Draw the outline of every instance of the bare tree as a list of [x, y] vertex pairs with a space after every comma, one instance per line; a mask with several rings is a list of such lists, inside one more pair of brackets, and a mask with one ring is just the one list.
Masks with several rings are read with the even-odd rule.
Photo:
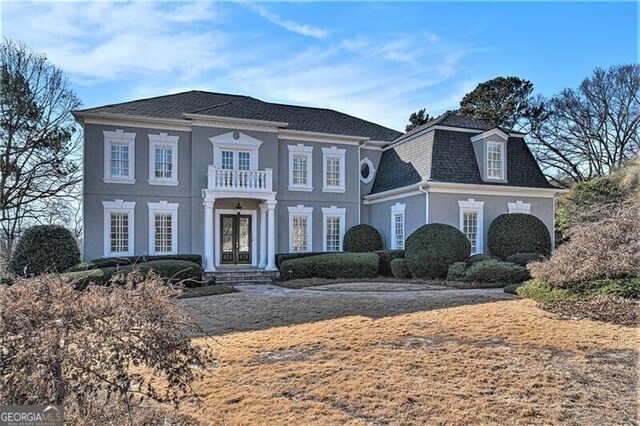
[[640, 152], [640, 65], [632, 64], [612, 67], [606, 70], [599, 68], [595, 70], [590, 78], [585, 79], [577, 89], [566, 89], [552, 98], [547, 100], [540, 97], [532, 101], [531, 110], [537, 113], [530, 121], [530, 145], [547, 176], [558, 184], [565, 185], [569, 182], [585, 181], [595, 177], [607, 175], [614, 168], [619, 167], [627, 160]]
[[74, 137], [75, 125], [70, 111], [80, 106], [80, 101], [74, 92], [69, 88], [67, 80], [59, 69], [48, 62], [45, 56], [31, 51], [23, 44], [4, 39], [0, 45], [0, 228], [2, 232], [3, 250], [8, 255], [23, 223], [31, 219], [41, 217], [47, 202], [54, 197], [69, 194], [80, 181], [79, 138]]

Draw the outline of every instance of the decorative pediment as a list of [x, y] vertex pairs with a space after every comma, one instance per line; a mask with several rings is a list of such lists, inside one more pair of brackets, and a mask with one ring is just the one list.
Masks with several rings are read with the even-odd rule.
[[263, 142], [255, 138], [238, 131], [233, 131], [209, 138], [214, 147], [219, 148], [241, 149], [252, 150], [256, 150], [261, 146]]

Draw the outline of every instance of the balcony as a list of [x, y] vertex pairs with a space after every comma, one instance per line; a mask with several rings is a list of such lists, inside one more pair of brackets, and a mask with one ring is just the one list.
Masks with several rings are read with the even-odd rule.
[[231, 192], [260, 193], [272, 193], [272, 169], [265, 169], [264, 171], [252, 170], [218, 169], [211, 165], [208, 169], [208, 189], [216, 191]]

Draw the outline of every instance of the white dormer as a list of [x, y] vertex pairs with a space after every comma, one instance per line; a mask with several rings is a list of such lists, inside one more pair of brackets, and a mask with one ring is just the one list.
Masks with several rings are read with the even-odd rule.
[[486, 182], [490, 182], [507, 183], [507, 142], [509, 135], [497, 127], [474, 136], [471, 139], [474, 149], [478, 166], [481, 174], [481, 178]]

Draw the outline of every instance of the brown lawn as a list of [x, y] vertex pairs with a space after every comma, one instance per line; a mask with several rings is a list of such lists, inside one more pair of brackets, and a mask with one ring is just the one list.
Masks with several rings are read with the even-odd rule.
[[539, 309], [530, 301], [514, 300], [428, 311], [375, 319], [357, 316], [258, 331], [230, 334], [209, 342], [217, 353], [219, 365], [194, 387], [203, 395], [206, 406], [203, 412], [186, 403], [181, 410], [206, 423], [241, 425], [275, 424], [280, 425], [378, 424], [382, 425], [429, 424], [570, 424], [593, 425], [638, 424], [638, 350], [640, 337], [635, 329], [587, 321], [561, 320]]

